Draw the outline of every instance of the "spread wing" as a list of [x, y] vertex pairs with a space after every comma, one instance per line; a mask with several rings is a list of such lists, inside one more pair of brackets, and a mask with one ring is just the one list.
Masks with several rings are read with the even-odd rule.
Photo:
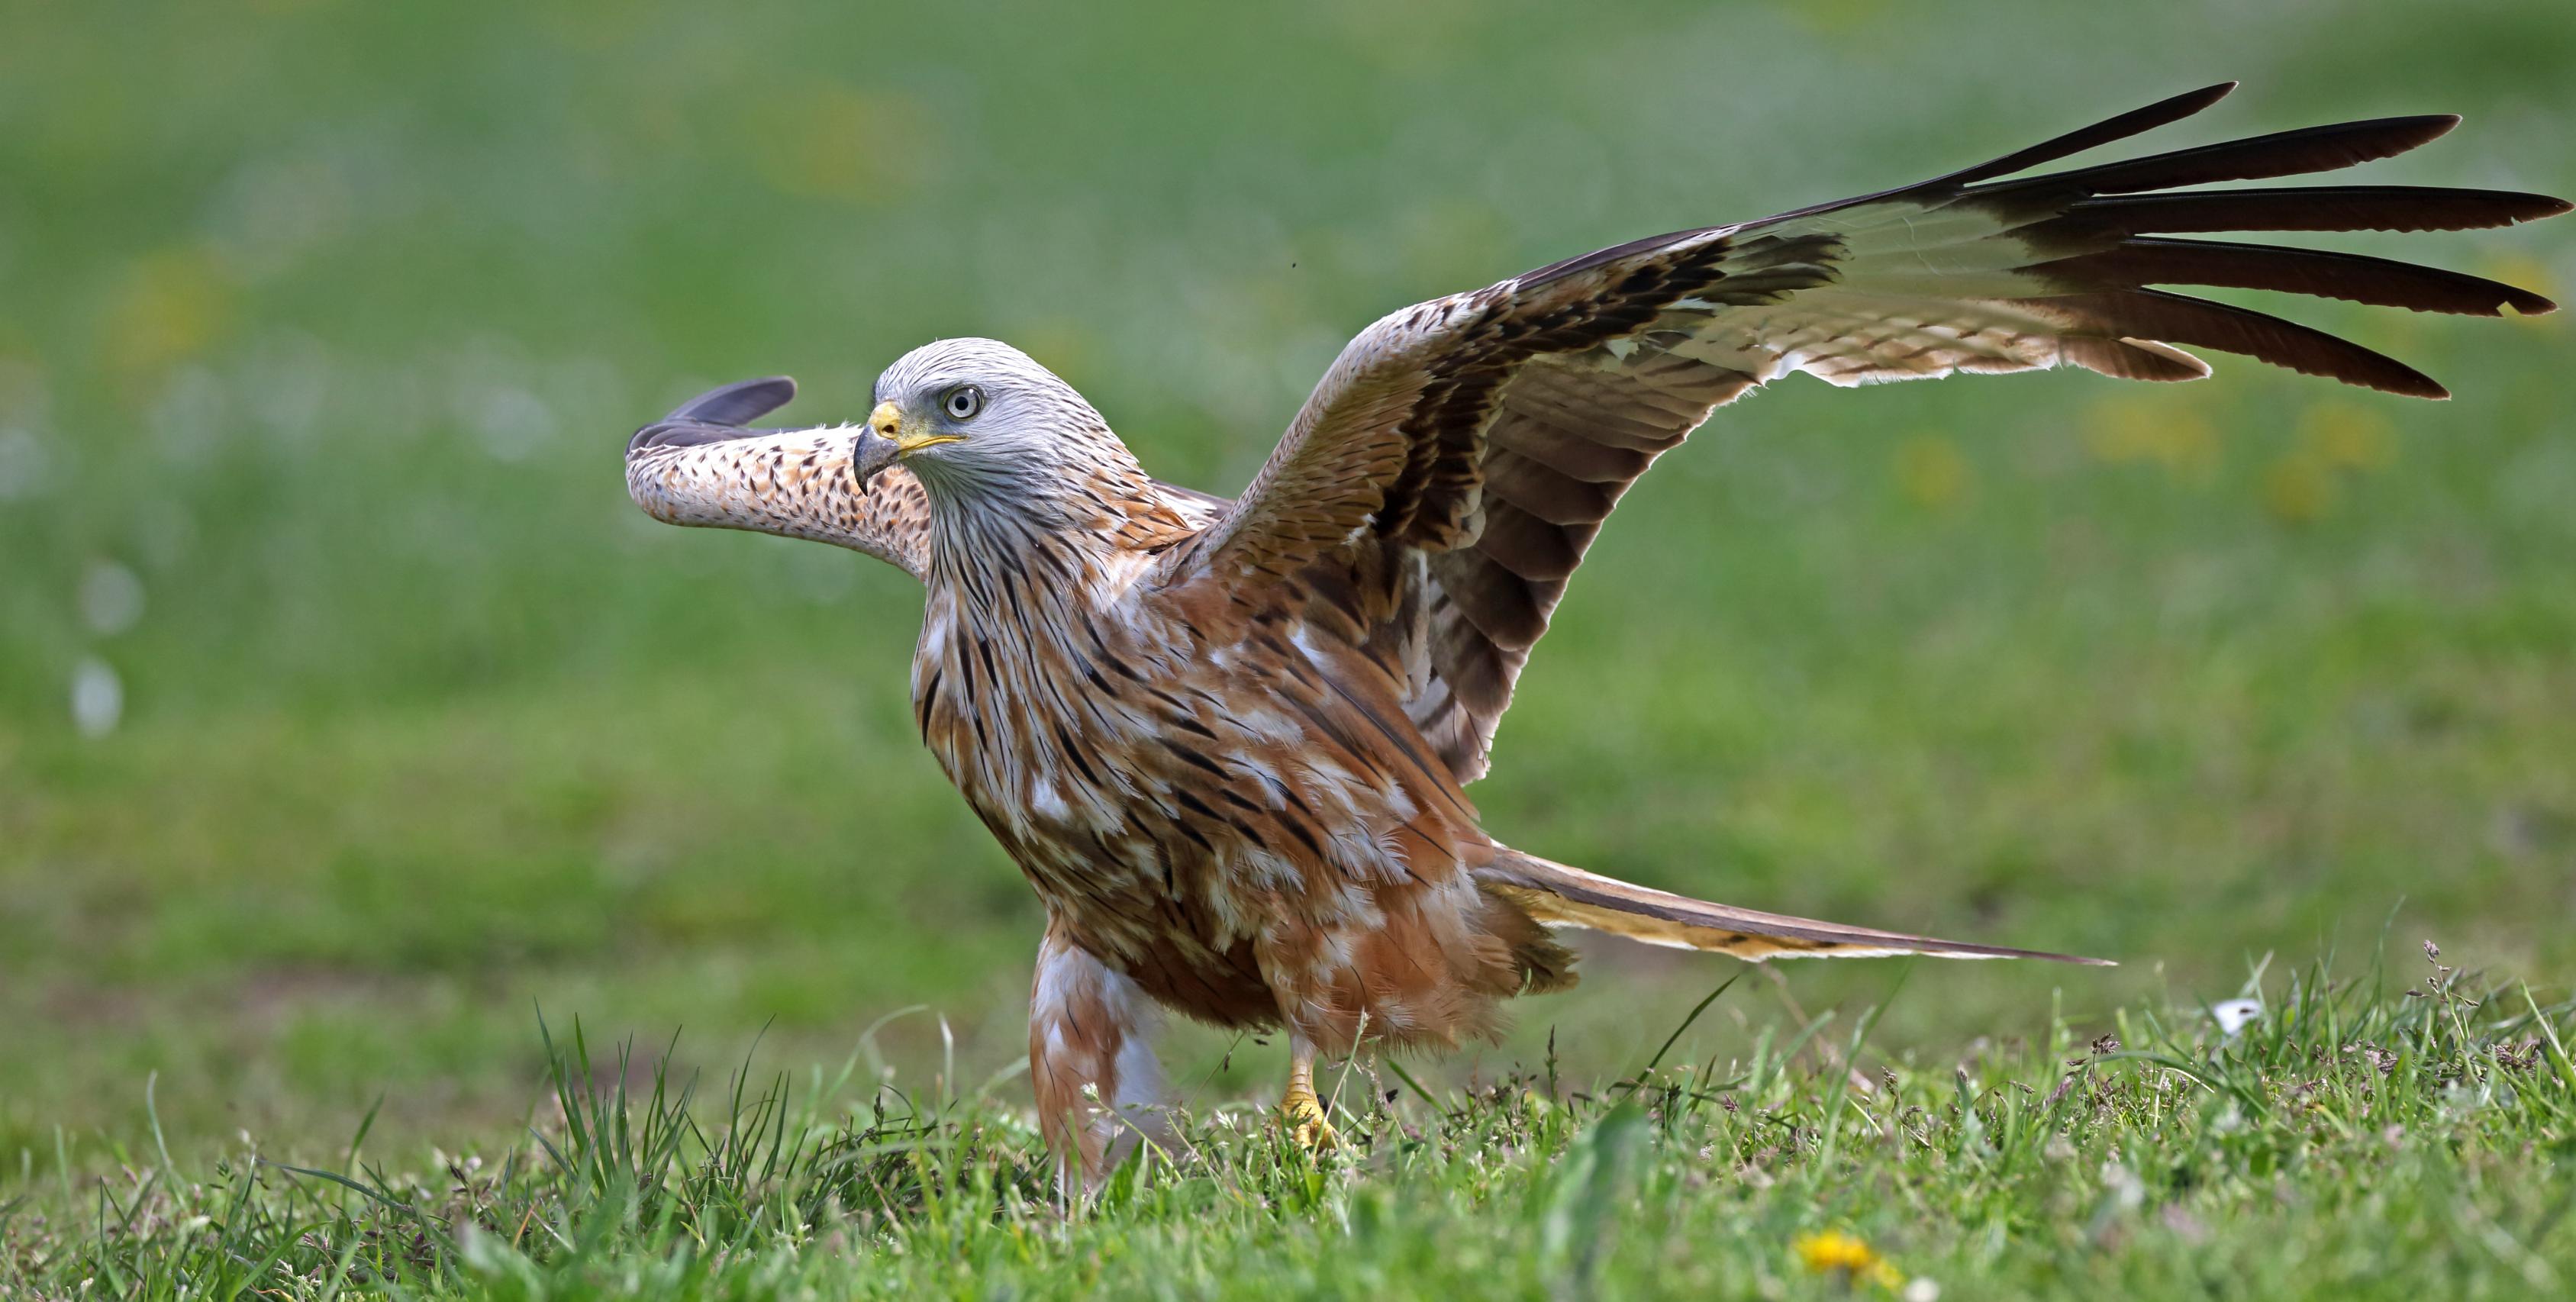
[[2356, 385], [2425, 398], [2447, 395], [2409, 366], [2336, 337], [2265, 314], [2149, 286], [2185, 285], [2277, 290], [2421, 310], [2489, 315], [2552, 311], [2548, 299], [2492, 281], [2377, 258], [2174, 236], [2215, 231], [2460, 229], [2501, 226], [2567, 211], [2566, 202], [2532, 194], [2413, 187], [2183, 188], [2331, 170], [2408, 151], [2449, 131], [2453, 116], [2392, 118], [2311, 128], [2016, 180], [2000, 178], [2200, 112], [2234, 88], [2231, 83], [2175, 97], [1966, 170], [1914, 185], [1740, 225], [1676, 232], [1610, 248], [1390, 315], [1347, 344], [1248, 490], [1202, 534], [1165, 556], [1159, 579], [1291, 584], [1408, 683], [1407, 710], [1461, 782], [1477, 777], [1516, 678], [1593, 537], [1629, 485], [1721, 404], [1793, 370], [1840, 385], [2071, 365], [2126, 379], [2185, 380], [2209, 373], [2181, 344], [2227, 351]]
[[742, 529], [829, 542], [885, 560], [921, 580], [930, 565], [929, 508], [925, 490], [901, 465], [886, 466], [859, 487], [845, 473], [819, 474], [817, 468], [848, 465], [854, 431], [850, 428], [770, 429], [746, 426], [793, 400], [797, 386], [785, 376], [729, 384], [702, 394], [632, 435], [627, 449], [629, 495], [649, 513], [669, 524]]

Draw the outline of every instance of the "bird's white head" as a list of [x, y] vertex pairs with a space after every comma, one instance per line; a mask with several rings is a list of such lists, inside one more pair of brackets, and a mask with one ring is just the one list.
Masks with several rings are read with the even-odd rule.
[[1072, 386], [1018, 349], [991, 339], [959, 338], [938, 341], [908, 352], [878, 376], [868, 427], [892, 445], [897, 459], [919, 478], [936, 503], [993, 506], [1016, 500], [1031, 505], [1106, 474], [1121, 478], [1141, 475], [1140, 467], [1097, 412]]

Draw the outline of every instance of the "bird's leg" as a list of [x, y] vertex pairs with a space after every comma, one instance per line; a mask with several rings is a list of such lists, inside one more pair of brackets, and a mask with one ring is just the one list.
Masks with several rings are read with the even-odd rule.
[[1304, 1034], [1292, 1032], [1290, 1040], [1291, 1059], [1289, 1080], [1281, 1101], [1282, 1119], [1294, 1141], [1309, 1151], [1318, 1151], [1335, 1147], [1339, 1138], [1327, 1120], [1325, 1108], [1314, 1088], [1314, 1065], [1318, 1050], [1315, 1042]]
[[1111, 969], [1051, 924], [1039, 951], [1033, 983], [1030, 1031], [1031, 1074], [1041, 1129], [1056, 1158], [1060, 1190], [1068, 1200], [1097, 1186], [1107, 1173], [1146, 1140], [1170, 1154], [1176, 1136], [1162, 1102], [1163, 1079], [1150, 1042], [1157, 1018], [1148, 998], [1127, 977]]

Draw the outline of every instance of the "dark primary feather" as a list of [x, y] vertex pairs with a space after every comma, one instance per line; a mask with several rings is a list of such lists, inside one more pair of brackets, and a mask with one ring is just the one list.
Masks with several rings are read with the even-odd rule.
[[784, 406], [794, 398], [797, 386], [789, 377], [769, 377], [728, 384], [701, 394], [678, 407], [661, 420], [642, 427], [629, 439], [628, 454], [647, 447], [687, 447], [776, 432], [744, 428], [746, 423]]
[[2334, 170], [2404, 153], [2445, 135], [2461, 122], [2457, 115], [2427, 115], [2354, 121], [2269, 134], [2014, 181], [1997, 182], [1977, 187], [1984, 193], [2079, 191], [2090, 194], [2128, 193]]
[[2108, 195], [2073, 202], [2064, 213], [2032, 231], [2077, 239], [2144, 234], [2240, 231], [2417, 231], [2497, 228], [2562, 214], [2570, 210], [2567, 201], [2531, 193], [2407, 186], [2320, 186]]
[[2423, 311], [2495, 316], [2508, 307], [2526, 316], [2551, 311], [2555, 305], [2542, 295], [2482, 278], [2377, 257], [2279, 246], [2164, 238], [2130, 238], [2102, 251], [2036, 264], [2029, 269], [2034, 275], [2081, 287], [2177, 284], [2283, 291]]
[[672, 412], [667, 419], [674, 421], [692, 421], [715, 425], [743, 425], [788, 404], [796, 394], [796, 384], [790, 377], [768, 377], [729, 384], [699, 395]]
[[1925, 182], [1925, 186], [1949, 185], [1960, 186], [2009, 175], [2190, 117], [2217, 103], [2235, 90], [2239, 84], [2231, 80], [2173, 96], [1965, 169]]
[[2081, 332], [2118, 328], [2149, 339], [2202, 346], [2247, 356], [2292, 370], [2396, 394], [2434, 399], [2449, 397], [2444, 387], [2406, 364], [2331, 334], [2248, 309], [2187, 296], [2146, 289], [2107, 289], [2099, 292], [2056, 296], [2036, 302], [2038, 307], [2064, 313]]

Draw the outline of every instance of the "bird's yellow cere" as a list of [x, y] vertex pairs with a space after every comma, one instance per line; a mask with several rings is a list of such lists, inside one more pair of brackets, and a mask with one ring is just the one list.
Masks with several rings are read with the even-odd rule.
[[894, 444], [898, 456], [908, 455], [923, 448], [964, 441], [960, 435], [920, 432], [906, 433], [900, 407], [893, 400], [879, 403], [872, 412], [868, 423], [873, 430]]

